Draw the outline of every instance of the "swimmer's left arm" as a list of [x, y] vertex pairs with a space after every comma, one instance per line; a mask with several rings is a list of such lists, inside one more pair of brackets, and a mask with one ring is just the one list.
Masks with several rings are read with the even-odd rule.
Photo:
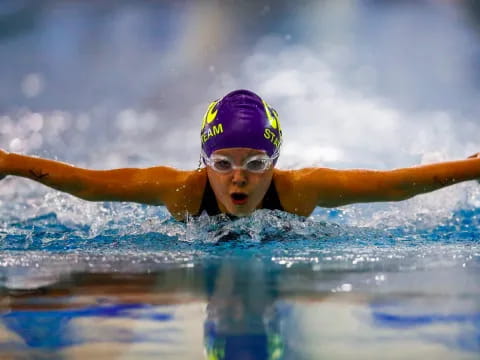
[[353, 203], [387, 201], [398, 201], [407, 199], [420, 194], [429, 192], [464, 181], [480, 179], [480, 158], [477, 154], [466, 160], [453, 161], [386, 171], [364, 170], [339, 170], [319, 168], [305, 169], [294, 171], [294, 191], [300, 203], [300, 197], [307, 207], [321, 206], [326, 207], [335, 207]]

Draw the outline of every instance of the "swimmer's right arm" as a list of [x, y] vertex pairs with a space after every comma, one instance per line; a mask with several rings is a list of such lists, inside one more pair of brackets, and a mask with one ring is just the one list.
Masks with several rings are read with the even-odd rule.
[[68, 193], [83, 199], [93, 201], [124, 201], [155, 205], [166, 205], [170, 207], [177, 205], [181, 208], [189, 207], [188, 198], [195, 198], [195, 194], [189, 194], [188, 191], [195, 191], [202, 186], [195, 186], [195, 176], [197, 172], [177, 170], [169, 167], [155, 167], [143, 169], [131, 168], [108, 170], [92, 170], [75, 167], [65, 163], [34, 157], [11, 153], [0, 150], [0, 179], [8, 175], [13, 175], [31, 179], [57, 190]]

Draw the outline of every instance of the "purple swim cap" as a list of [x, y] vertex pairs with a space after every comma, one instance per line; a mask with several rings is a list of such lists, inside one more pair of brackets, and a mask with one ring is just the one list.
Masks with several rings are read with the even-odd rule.
[[211, 103], [203, 119], [201, 134], [201, 143], [204, 154], [208, 157], [215, 151], [220, 149], [242, 147], [263, 150], [271, 157], [278, 157], [282, 139], [282, 133], [278, 117], [278, 113], [256, 94], [247, 90], [237, 90], [228, 94], [224, 97]]

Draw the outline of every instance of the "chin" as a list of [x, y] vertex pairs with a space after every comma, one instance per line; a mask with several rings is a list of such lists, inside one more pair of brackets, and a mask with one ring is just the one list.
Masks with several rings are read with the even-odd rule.
[[249, 216], [254, 212], [252, 211], [248, 212], [243, 212], [235, 214], [234, 215], [238, 217], [244, 217]]
[[239, 217], [243, 217], [251, 215], [254, 211], [254, 209], [237, 209], [233, 208], [235, 209], [229, 209], [229, 213], [232, 215]]

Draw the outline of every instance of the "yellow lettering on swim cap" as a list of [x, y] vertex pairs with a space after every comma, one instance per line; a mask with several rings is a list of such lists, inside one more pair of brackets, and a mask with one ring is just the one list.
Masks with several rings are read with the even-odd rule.
[[224, 124], [220, 123], [216, 126], [212, 126], [213, 132], [213, 136], [215, 136], [219, 134], [223, 133], [223, 125]]
[[281, 139], [278, 137], [277, 137], [275, 133], [270, 130], [271, 129], [266, 128], [264, 132], [264, 138], [268, 139], [274, 146], [278, 148], [281, 144]]
[[272, 128], [276, 129], [280, 131], [281, 131], [280, 123], [279, 122], [278, 113], [272, 108], [263, 100], [262, 100], [265, 110], [266, 114]]
[[217, 101], [214, 101], [209, 105], [207, 110], [203, 118], [203, 120], [201, 130], [203, 130], [207, 124], [208, 124], [212, 123], [215, 119], [217, 115], [218, 111], [218, 109], [215, 109], [216, 106], [219, 101], [220, 100], [215, 100]]
[[222, 133], [223, 133], [223, 124], [221, 123], [218, 124], [213, 126], [201, 134], [201, 139], [202, 143], [203, 143], [207, 142], [210, 138], [214, 137]]
[[270, 139], [270, 133], [271, 133], [269, 129], [267, 127], [264, 131], [264, 136], [266, 139]]
[[271, 108], [270, 109], [272, 114], [276, 121], [278, 128], [279, 132], [282, 132], [281, 126], [280, 124], [278, 112], [275, 109]]

